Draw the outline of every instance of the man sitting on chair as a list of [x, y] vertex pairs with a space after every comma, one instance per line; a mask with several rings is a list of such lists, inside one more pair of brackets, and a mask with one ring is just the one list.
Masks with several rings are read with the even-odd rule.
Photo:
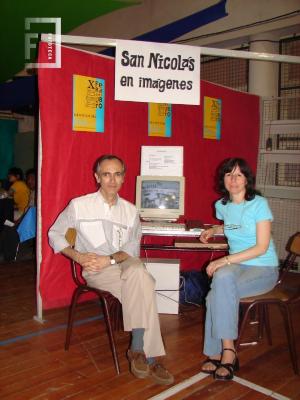
[[[125, 171], [125, 164], [120, 158], [114, 155], [104, 155], [97, 159], [94, 165], [94, 176], [100, 188], [97, 192], [73, 199], [58, 217], [54, 224], [49, 231], [49, 241], [55, 252], [60, 252], [82, 266], [84, 276], [89, 286], [108, 291], [122, 302], [124, 329], [132, 332], [131, 346], [127, 353], [132, 374], [139, 378], [151, 377], [158, 384], [171, 384], [174, 380], [173, 376], [154, 358], [165, 354], [157, 311], [155, 292], [155, 282], [139, 258], [141, 231], [139, 215], [135, 206], [117, 195], [124, 181]], [[75, 248], [70, 247], [65, 237], [68, 228], [75, 228], [77, 233]]]

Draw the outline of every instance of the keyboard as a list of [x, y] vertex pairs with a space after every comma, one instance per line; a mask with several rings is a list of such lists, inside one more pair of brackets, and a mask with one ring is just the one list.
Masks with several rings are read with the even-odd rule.
[[186, 227], [185, 223], [161, 222], [163, 221], [142, 221], [141, 226], [142, 224], [142, 231], [185, 231]]

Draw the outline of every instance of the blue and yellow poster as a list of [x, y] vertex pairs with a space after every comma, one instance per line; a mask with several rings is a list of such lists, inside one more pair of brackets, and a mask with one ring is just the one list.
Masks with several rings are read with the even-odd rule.
[[148, 110], [148, 136], [172, 137], [172, 111], [171, 104], [163, 103], [149, 103]]
[[206, 139], [211, 139], [220, 140], [221, 136], [221, 113], [222, 103], [221, 99], [204, 96], [204, 116], [203, 137]]
[[104, 132], [105, 98], [105, 80], [97, 78], [78, 75], [73, 75], [73, 130], [76, 131], [99, 132]]

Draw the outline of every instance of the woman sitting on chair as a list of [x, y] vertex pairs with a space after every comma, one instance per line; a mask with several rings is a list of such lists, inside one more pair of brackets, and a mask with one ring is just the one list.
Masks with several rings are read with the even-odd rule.
[[216, 217], [223, 221], [223, 225], [217, 225], [204, 231], [199, 238], [205, 244], [214, 234], [224, 234], [228, 241], [230, 255], [211, 261], [207, 267], [207, 274], [213, 278], [211, 288], [206, 300], [207, 311], [205, 325], [204, 354], [208, 356], [202, 367], [202, 372], [212, 374], [217, 380], [231, 380], [239, 367], [239, 364], [233, 341], [238, 335], [239, 298], [262, 294], [269, 291], [275, 286], [278, 275], [278, 260], [271, 234], [271, 223], [273, 217], [267, 201], [254, 187], [254, 176], [245, 160], [238, 158], [229, 158], [222, 163], [217, 174], [217, 181], [218, 191], [224, 196], [216, 202]]

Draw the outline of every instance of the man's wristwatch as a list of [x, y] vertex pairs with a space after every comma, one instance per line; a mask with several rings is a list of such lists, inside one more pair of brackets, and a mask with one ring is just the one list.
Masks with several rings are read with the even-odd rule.
[[112, 255], [109, 256], [110, 260], [110, 265], [112, 265], [116, 264], [116, 260], [112, 257], [114, 256]]

